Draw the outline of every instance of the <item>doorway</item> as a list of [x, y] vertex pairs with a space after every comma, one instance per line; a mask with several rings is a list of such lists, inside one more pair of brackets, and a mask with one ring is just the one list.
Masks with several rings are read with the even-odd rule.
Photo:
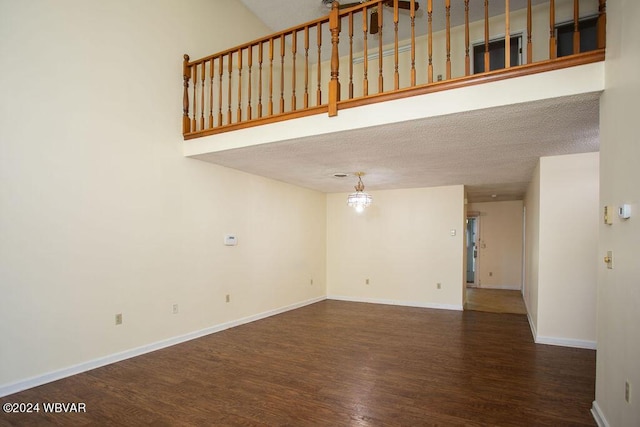
[[466, 279], [466, 283], [468, 287], [477, 287], [478, 283], [478, 243], [479, 215], [468, 215], [466, 221]]

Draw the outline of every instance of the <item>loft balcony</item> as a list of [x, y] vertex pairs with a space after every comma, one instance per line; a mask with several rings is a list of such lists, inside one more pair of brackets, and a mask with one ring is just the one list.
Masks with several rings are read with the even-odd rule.
[[[449, 127], [492, 126], [495, 133], [514, 132], [506, 122], [518, 122], [519, 135], [534, 134], [542, 124], [534, 112], [553, 111], [559, 121], [594, 125], [597, 139], [597, 103], [604, 84], [606, 0], [375, 0], [345, 7], [334, 1], [327, 16], [197, 60], [184, 57], [183, 130], [185, 155], [327, 192], [344, 190], [326, 180], [318, 183], [275, 170], [305, 159], [304, 149], [298, 146], [296, 158], [287, 156], [294, 144], [283, 145], [279, 153], [270, 158], [263, 148], [271, 143], [304, 141], [308, 150], [306, 161], [315, 164], [324, 150], [341, 148], [327, 143], [339, 137], [350, 140], [357, 138], [371, 142], [377, 139], [382, 124], [396, 133], [384, 137], [401, 142], [410, 129], [423, 129], [425, 134], [439, 130], [426, 121], [447, 116]], [[543, 149], [530, 153], [531, 158], [571, 152], [598, 151], [597, 140], [579, 146]], [[405, 181], [377, 188], [394, 188], [423, 185]], [[568, 140], [575, 132], [567, 128], [555, 138]], [[576, 118], [571, 112], [584, 110], [589, 117]], [[343, 163], [349, 173], [359, 165]], [[429, 185], [448, 185], [446, 181], [429, 181]], [[487, 112], [484, 116], [468, 116], [473, 111]], [[504, 116], [496, 125], [495, 115]], [[263, 163], [254, 160], [265, 155]], [[262, 145], [263, 151], [250, 150]]]

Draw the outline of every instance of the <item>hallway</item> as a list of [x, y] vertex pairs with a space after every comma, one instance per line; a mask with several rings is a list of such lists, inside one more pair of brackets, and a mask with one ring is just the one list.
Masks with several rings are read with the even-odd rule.
[[480, 311], [485, 312], [519, 314], [527, 314], [526, 308], [520, 290], [514, 290], [492, 289], [467, 288], [466, 300], [464, 306], [464, 310]]

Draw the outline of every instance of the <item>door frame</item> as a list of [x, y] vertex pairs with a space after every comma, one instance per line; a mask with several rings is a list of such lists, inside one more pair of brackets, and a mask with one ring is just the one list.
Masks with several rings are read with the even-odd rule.
[[[480, 229], [480, 212], [470, 211], [466, 214], [465, 226], [470, 218], [473, 218], [475, 223], [474, 249], [476, 254], [474, 266], [474, 279], [472, 287], [478, 288], [480, 284], [479, 279], [479, 251]], [[465, 242], [469, 241], [468, 240], [467, 233], [467, 227], [465, 227]], [[466, 274], [467, 266], [469, 261], [467, 258], [467, 265], [465, 265], [465, 276]], [[469, 252], [467, 245], [465, 245], [465, 251]], [[468, 286], [471, 282], [467, 282], [464, 286]]]

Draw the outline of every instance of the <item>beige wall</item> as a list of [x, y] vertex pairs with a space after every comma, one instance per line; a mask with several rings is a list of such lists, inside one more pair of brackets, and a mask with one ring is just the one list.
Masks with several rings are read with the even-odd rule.
[[538, 315], [538, 338], [575, 340], [577, 345], [583, 342], [587, 345], [596, 341], [596, 276], [599, 181], [598, 152], [565, 156], [545, 157], [540, 159], [540, 232]]
[[537, 342], [591, 348], [595, 348], [596, 336], [596, 275], [598, 206], [598, 153], [580, 154], [540, 158], [539, 175], [534, 176], [538, 183], [531, 183], [525, 203], [527, 208], [527, 259], [530, 264], [527, 269], [527, 280], [525, 284], [525, 296]]
[[[269, 33], [237, 0], [191, 0], [187, 2], [127, 1], [0, 1], [0, 50], [3, 56], [0, 77], [0, 311], [0, 392], [13, 390], [8, 385], [112, 355], [325, 296], [325, 195], [183, 157], [181, 138], [182, 53], [189, 52], [194, 58]], [[240, 241], [237, 247], [224, 247], [223, 234], [235, 233]], [[123, 313], [123, 325], [115, 327], [114, 314]], [[172, 314], [172, 304], [179, 304], [179, 314]]]
[[[596, 263], [598, 274], [598, 347], [595, 409], [610, 426], [640, 426], [640, 334], [638, 330], [640, 323], [640, 263], [638, 259], [640, 240], [640, 177], [640, 146], [638, 138], [638, 101], [640, 97], [640, 80], [637, 73], [640, 68], [640, 33], [636, 27], [640, 19], [640, 3], [633, 0], [607, 1], [607, 20], [606, 90], [601, 99], [601, 178], [600, 211], [604, 205], [617, 206], [626, 203], [632, 206], [632, 218], [624, 220], [614, 217], [612, 226], [599, 221], [600, 240]], [[614, 270], [607, 270], [602, 260], [608, 250], [613, 251]], [[631, 399], [628, 404], [624, 399], [625, 381], [629, 381], [631, 388]]]
[[[340, 298], [353, 300], [458, 309], [462, 309], [464, 221], [464, 186], [443, 187], [379, 191], [371, 193], [374, 199], [371, 207], [361, 214], [346, 206], [347, 193], [328, 194], [327, 201], [327, 288], [329, 298]], [[456, 230], [456, 235], [451, 237], [451, 230]], [[437, 283], [441, 283], [441, 289], [437, 289]]]
[[523, 201], [502, 201], [500, 202], [474, 203], [467, 205], [467, 210], [479, 213], [478, 269], [476, 273], [479, 281], [478, 285], [483, 288], [514, 289], [521, 290], [522, 274]]

